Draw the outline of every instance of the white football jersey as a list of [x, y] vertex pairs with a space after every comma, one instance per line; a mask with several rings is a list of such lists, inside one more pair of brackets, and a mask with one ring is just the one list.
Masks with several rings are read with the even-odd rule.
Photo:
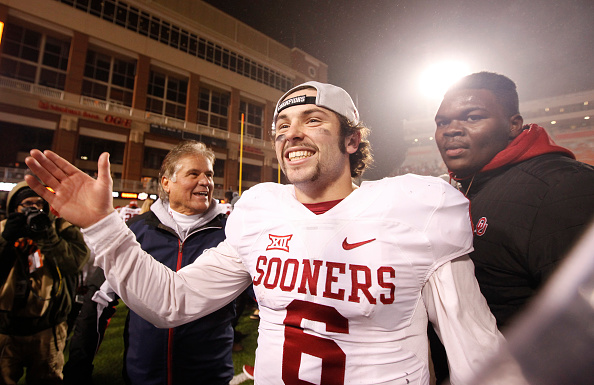
[[228, 220], [226, 229], [227, 241], [235, 250], [252, 277], [260, 311], [260, 329], [255, 367], [256, 383], [261, 385], [330, 384], [428, 384], [426, 323], [427, 317], [420, 291], [433, 272], [444, 263], [472, 251], [472, 234], [468, 202], [460, 193], [438, 178], [407, 175], [365, 183], [325, 214], [316, 215], [295, 199], [294, 186], [269, 183], [260, 184], [245, 192]]
[[119, 210], [120, 216], [124, 221], [125, 222], [135, 216], [140, 214], [142, 208], [138, 207], [132, 207], [124, 206]]

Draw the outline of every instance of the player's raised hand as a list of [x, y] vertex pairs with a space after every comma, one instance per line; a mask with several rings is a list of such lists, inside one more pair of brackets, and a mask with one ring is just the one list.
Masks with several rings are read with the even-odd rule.
[[[97, 222], [113, 211], [112, 189], [113, 183], [110, 175], [109, 154], [104, 152], [100, 157], [98, 163], [98, 178], [95, 180], [55, 153], [48, 150], [43, 153], [38, 150], [31, 150], [31, 156], [26, 158], [25, 162], [34, 174], [41, 180], [43, 184], [32, 175], [25, 176], [26, 183], [53, 207], [66, 220], [81, 227], [87, 227]], [[52, 189], [54, 193], [45, 188], [44, 184]]]

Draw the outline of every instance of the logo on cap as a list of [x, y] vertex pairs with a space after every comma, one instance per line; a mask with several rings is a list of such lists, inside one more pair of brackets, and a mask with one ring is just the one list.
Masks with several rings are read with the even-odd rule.
[[312, 104], [316, 105], [316, 98], [311, 96], [300, 95], [302, 96], [297, 96], [286, 100], [279, 104], [277, 111], [277, 113], [287, 108], [295, 105]]
[[278, 110], [279, 112], [283, 109], [294, 104], [301, 104], [305, 102], [305, 95], [301, 95], [303, 96], [299, 96], [291, 98], [286, 100], [280, 104], [279, 103]]

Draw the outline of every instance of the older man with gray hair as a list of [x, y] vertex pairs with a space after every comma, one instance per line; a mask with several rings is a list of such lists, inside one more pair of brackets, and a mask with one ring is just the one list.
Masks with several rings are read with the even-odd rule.
[[[215, 153], [202, 143], [194, 141], [184, 141], [175, 146], [165, 157], [160, 171], [159, 198], [151, 207], [150, 211], [132, 218], [127, 223], [143, 249], [149, 253], [158, 261], [174, 271], [194, 262], [204, 250], [215, 246], [224, 239], [224, 228], [226, 220], [213, 197]], [[218, 310], [197, 320], [170, 329], [159, 329], [130, 309], [124, 335], [126, 348], [124, 359], [124, 370], [127, 382], [131, 384], [228, 384], [233, 376], [233, 365], [232, 360], [234, 304], [230, 303]], [[68, 383], [81, 383], [89, 378], [92, 369], [88, 357], [94, 356], [94, 351], [88, 349], [97, 347], [97, 334], [93, 327], [84, 342], [84, 336], [74, 336], [70, 355], [71, 359], [65, 376]], [[92, 297], [96, 302], [108, 305], [106, 314], [113, 313], [115, 295], [108, 295], [111, 290], [105, 281], [103, 288]], [[85, 365], [78, 361], [87, 357]], [[90, 312], [96, 311], [92, 303]], [[81, 319], [88, 318], [84, 314]]]

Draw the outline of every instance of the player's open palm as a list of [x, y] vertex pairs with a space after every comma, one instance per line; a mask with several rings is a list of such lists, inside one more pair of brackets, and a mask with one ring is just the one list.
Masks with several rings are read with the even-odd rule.
[[[55, 153], [48, 150], [43, 153], [38, 150], [32, 150], [29, 157], [25, 160], [27, 165], [36, 176], [40, 179], [42, 183], [31, 175], [27, 175], [25, 179], [29, 186], [44, 199], [65, 219], [74, 224], [84, 228], [95, 223], [113, 211], [112, 194], [112, 187], [113, 183], [110, 175], [109, 154], [104, 152], [100, 157], [98, 163], [98, 178], [95, 180]], [[45, 186], [51, 188], [54, 192], [49, 191]]]

